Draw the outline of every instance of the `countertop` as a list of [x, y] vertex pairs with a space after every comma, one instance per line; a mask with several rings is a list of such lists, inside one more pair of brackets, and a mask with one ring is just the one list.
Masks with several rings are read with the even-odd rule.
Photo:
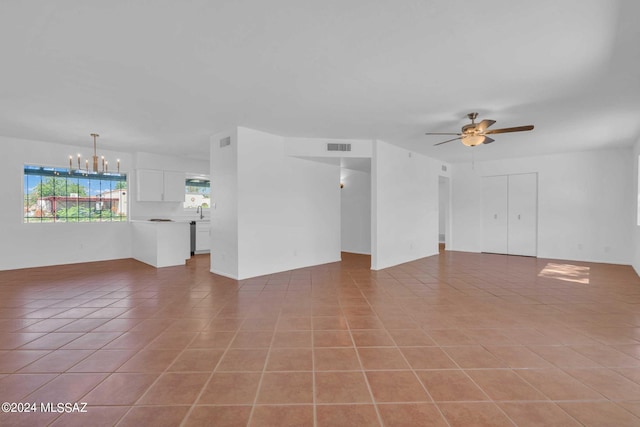
[[131, 219], [130, 222], [135, 223], [144, 223], [159, 224], [186, 223], [190, 223], [191, 221], [209, 223], [211, 218], [197, 219], [192, 219], [182, 218], [180, 219], [172, 219], [160, 221], [153, 221], [150, 219]]

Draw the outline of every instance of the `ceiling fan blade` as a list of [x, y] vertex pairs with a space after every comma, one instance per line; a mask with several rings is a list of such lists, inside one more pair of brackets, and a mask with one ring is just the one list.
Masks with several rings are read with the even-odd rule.
[[448, 140], [435, 144], [433, 145], [436, 146], [441, 145], [449, 142], [461, 139], [463, 137], [459, 137], [455, 138]]
[[521, 126], [508, 128], [497, 129], [491, 130], [484, 132], [485, 135], [494, 134], [525, 131], [529, 131], [534, 129], [534, 125], [529, 125], [525, 126]]
[[483, 132], [489, 127], [493, 125], [496, 121], [494, 120], [482, 120], [476, 127], [479, 132]]
[[425, 133], [425, 135], [457, 135], [459, 136], [463, 134], [459, 133]]
[[485, 140], [484, 140], [483, 144], [489, 144], [495, 141], [494, 139], [490, 138], [485, 136]]

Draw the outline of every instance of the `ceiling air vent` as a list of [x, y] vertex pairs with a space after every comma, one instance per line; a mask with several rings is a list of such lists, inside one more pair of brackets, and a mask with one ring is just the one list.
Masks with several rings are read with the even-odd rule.
[[351, 151], [351, 144], [328, 143], [327, 146], [327, 150], [330, 151]]
[[227, 137], [220, 139], [220, 148], [227, 147], [225, 146], [230, 146], [231, 142], [231, 140], [230, 136], [228, 137]]

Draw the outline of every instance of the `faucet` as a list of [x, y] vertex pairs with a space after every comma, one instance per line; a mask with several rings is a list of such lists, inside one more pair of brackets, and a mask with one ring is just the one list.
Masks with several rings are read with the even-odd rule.
[[197, 215], [199, 213], [201, 221], [204, 218], [202, 205], [199, 205], [196, 210]]

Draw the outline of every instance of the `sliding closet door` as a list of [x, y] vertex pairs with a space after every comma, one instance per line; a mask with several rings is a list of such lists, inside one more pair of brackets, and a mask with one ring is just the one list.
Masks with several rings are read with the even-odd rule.
[[508, 246], [508, 211], [507, 206], [508, 180], [507, 176], [482, 177], [482, 200], [483, 206], [482, 210], [483, 228], [482, 233], [483, 237], [482, 248], [483, 252], [507, 254]]
[[509, 175], [508, 182], [508, 254], [530, 256], [536, 256], [537, 252], [537, 173], [524, 174]]

